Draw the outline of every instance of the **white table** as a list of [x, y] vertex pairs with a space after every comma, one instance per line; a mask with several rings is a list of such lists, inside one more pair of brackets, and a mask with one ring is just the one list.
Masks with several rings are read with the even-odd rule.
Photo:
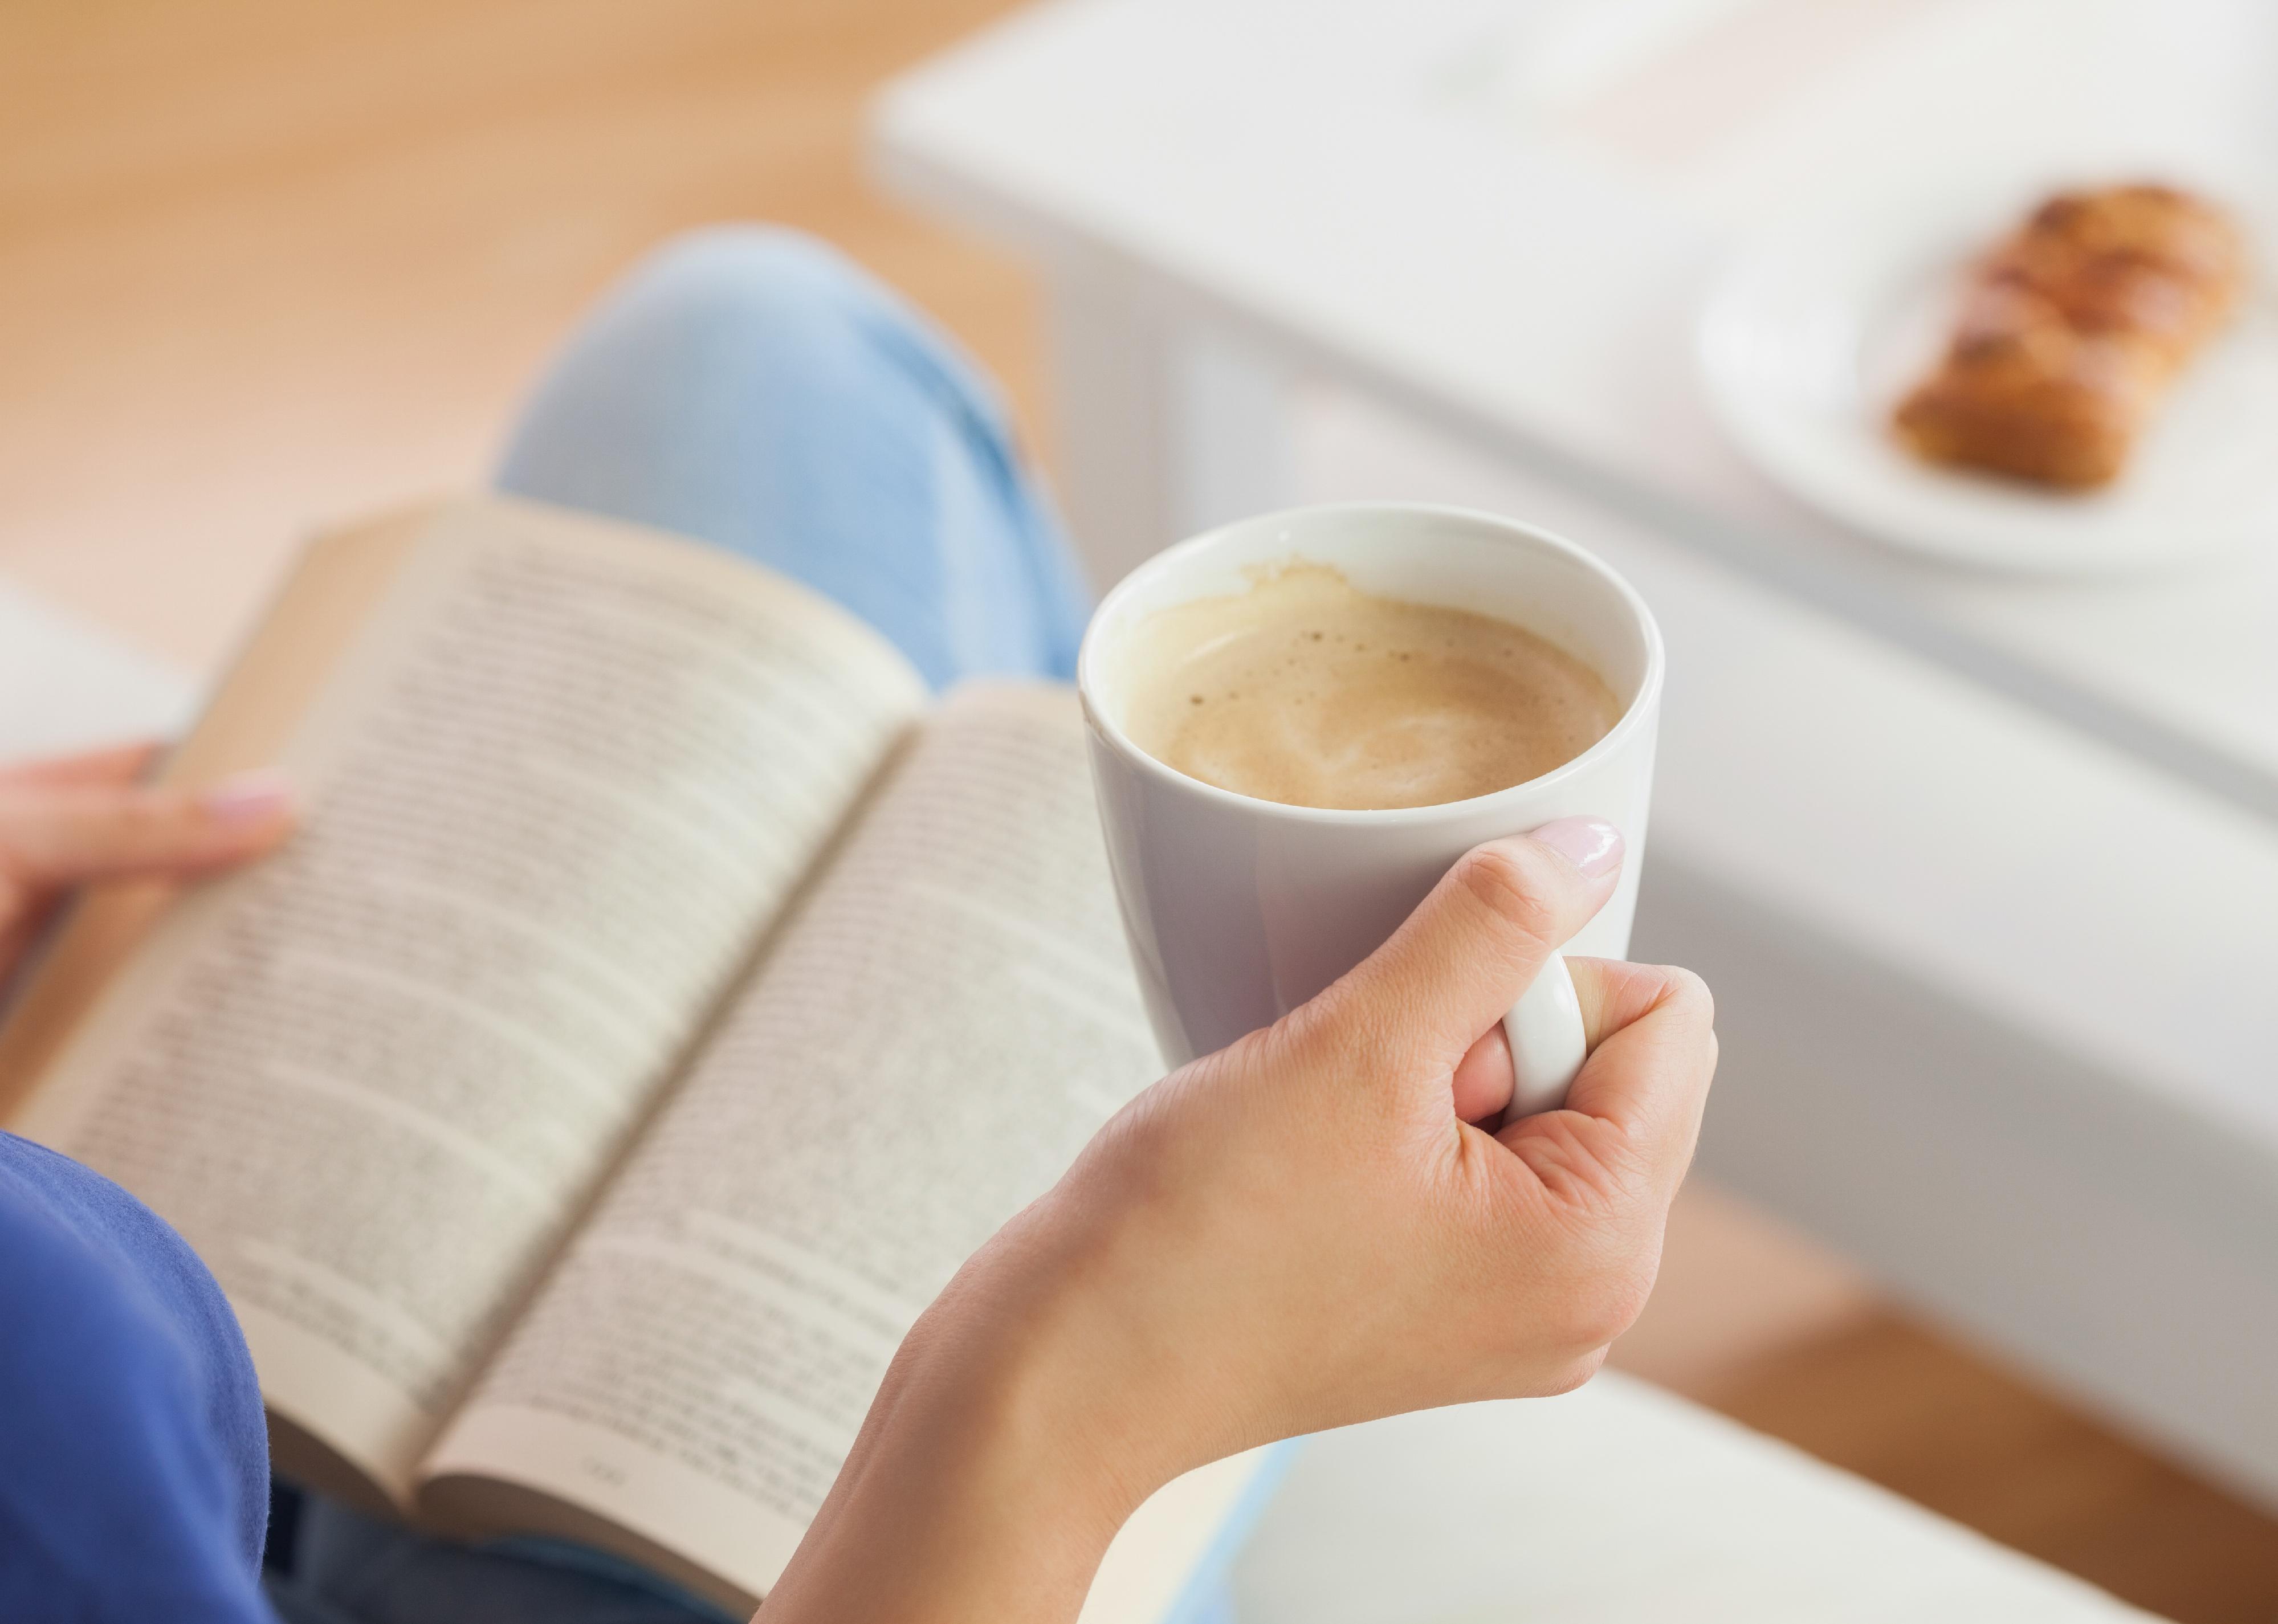
[[[875, 115], [879, 169], [904, 194], [1032, 255], [1049, 278], [1066, 504], [1102, 583], [1185, 530], [1291, 499], [1383, 494], [1465, 500], [1541, 519], [1599, 549], [1638, 582], [1665, 623], [1673, 672], [1639, 951], [1695, 964], [1718, 990], [1726, 1058], [1702, 1153], [1706, 1170], [1846, 1249], [1901, 1294], [2019, 1357], [2116, 1418], [2278, 1503], [2278, 546], [2192, 575], [2122, 586], [2057, 586], [1963, 576], [1907, 561], [1793, 505], [1740, 461], [1708, 421], [1692, 375], [1693, 312], [1725, 245], [1792, 198], [2018, 135], [2004, 95], [2025, 95], [2027, 133], [2058, 151], [2102, 151], [2145, 106], [2189, 111], [2160, 141], [2220, 143], [2272, 105], [2216, 92], [2268, 66], [2236, 47], [2233, 0], [2173, 0], [2149, 34], [2123, 0], [1643, 0], [1670, 26], [1708, 18], [1677, 43], [1612, 40], [1562, 57], [1528, 28], [1575, 5], [1458, 0], [1069, 0], [1028, 12], [891, 86]], [[2055, 6], [2078, 49], [2024, 59]], [[1892, 121], [1939, 84], [1939, 118]], [[2161, 103], [2146, 82], [2210, 87]]]

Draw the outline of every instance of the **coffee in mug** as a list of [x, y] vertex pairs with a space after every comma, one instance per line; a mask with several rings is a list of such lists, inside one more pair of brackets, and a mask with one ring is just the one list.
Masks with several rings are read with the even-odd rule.
[[[1664, 654], [1651, 614], [1632, 588], [1585, 549], [1534, 527], [1480, 513], [1412, 504], [1343, 504], [1260, 515], [1181, 543], [1140, 565], [1101, 602], [1079, 654], [1078, 673], [1109, 859], [1151, 1022], [1173, 1064], [1219, 1048], [1310, 999], [1381, 943], [1469, 847], [1565, 817], [1598, 816], [1623, 831], [1628, 856], [1611, 897], [1568, 945], [1571, 952], [1619, 958], [1625, 951], [1644, 852]], [[1555, 1107], [1586, 1051], [1581, 1014], [1563, 957], [1554, 955], [1504, 1018], [1517, 1076], [1514, 1113]], [[1319, 706], [1319, 724], [1294, 720]]]
[[1512, 621], [1461, 608], [1410, 602], [1360, 591], [1334, 568], [1295, 560], [1254, 568], [1249, 591], [1200, 599], [1159, 610], [1137, 627], [1127, 652], [1133, 686], [1123, 724], [1135, 743], [1186, 775], [1234, 792], [1285, 804], [1340, 810], [1433, 806], [1486, 795], [1537, 778], [1582, 754], [1610, 731], [1624, 709], [1609, 685], [1574, 655]]

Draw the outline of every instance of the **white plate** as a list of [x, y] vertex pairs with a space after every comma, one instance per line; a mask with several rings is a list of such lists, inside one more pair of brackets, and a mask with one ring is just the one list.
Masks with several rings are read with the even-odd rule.
[[2151, 568], [2253, 544], [2278, 545], [2278, 312], [2270, 308], [2271, 233], [2257, 242], [2259, 281], [2240, 319], [2204, 349], [2167, 396], [2115, 484], [2092, 494], [2045, 493], [2029, 485], [1928, 467], [1898, 446], [1887, 427], [1892, 406], [1935, 357], [1953, 313], [1961, 268], [2049, 188], [2008, 187], [1995, 195], [1942, 194], [1816, 215], [1767, 233], [1734, 257], [1702, 312], [1699, 350], [1709, 397], [1727, 432], [1765, 472], [1804, 500], [1895, 545], [1945, 560], [2014, 571], [2079, 576]]

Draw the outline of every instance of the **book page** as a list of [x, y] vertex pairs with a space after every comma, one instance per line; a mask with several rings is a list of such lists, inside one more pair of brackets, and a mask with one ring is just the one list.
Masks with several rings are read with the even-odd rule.
[[1160, 1072], [1110, 888], [1074, 697], [1065, 690], [996, 686], [962, 689], [925, 725], [709, 1042], [706, 1053], [616, 1177], [438, 1445], [421, 1503], [447, 1526], [539, 1528], [608, 1544], [736, 1605], [751, 1605], [773, 1583], [830, 1484], [902, 1335], [967, 1255], [1056, 1178], [1104, 1120]]
[[280, 1468], [305, 1474], [336, 1454], [398, 1501], [441, 1419], [756, 942], [924, 702], [917, 675], [875, 635], [814, 595], [696, 545], [522, 504], [482, 501], [447, 507], [428, 522], [282, 754], [310, 799], [303, 827], [279, 855], [178, 908], [115, 982], [34, 1098], [26, 1130], [122, 1183], [177, 1226], [214, 1269], [246, 1330], [275, 1421]]

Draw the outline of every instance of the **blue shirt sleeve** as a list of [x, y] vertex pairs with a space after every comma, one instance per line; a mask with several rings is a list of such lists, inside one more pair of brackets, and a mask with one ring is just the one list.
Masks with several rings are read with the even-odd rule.
[[274, 1624], [258, 1586], [268, 1506], [267, 1433], [252, 1363], [241, 1331], [212, 1276], [178, 1234], [124, 1190], [77, 1163], [11, 1134], [0, 1133], [0, 1619], [205, 1624]]

